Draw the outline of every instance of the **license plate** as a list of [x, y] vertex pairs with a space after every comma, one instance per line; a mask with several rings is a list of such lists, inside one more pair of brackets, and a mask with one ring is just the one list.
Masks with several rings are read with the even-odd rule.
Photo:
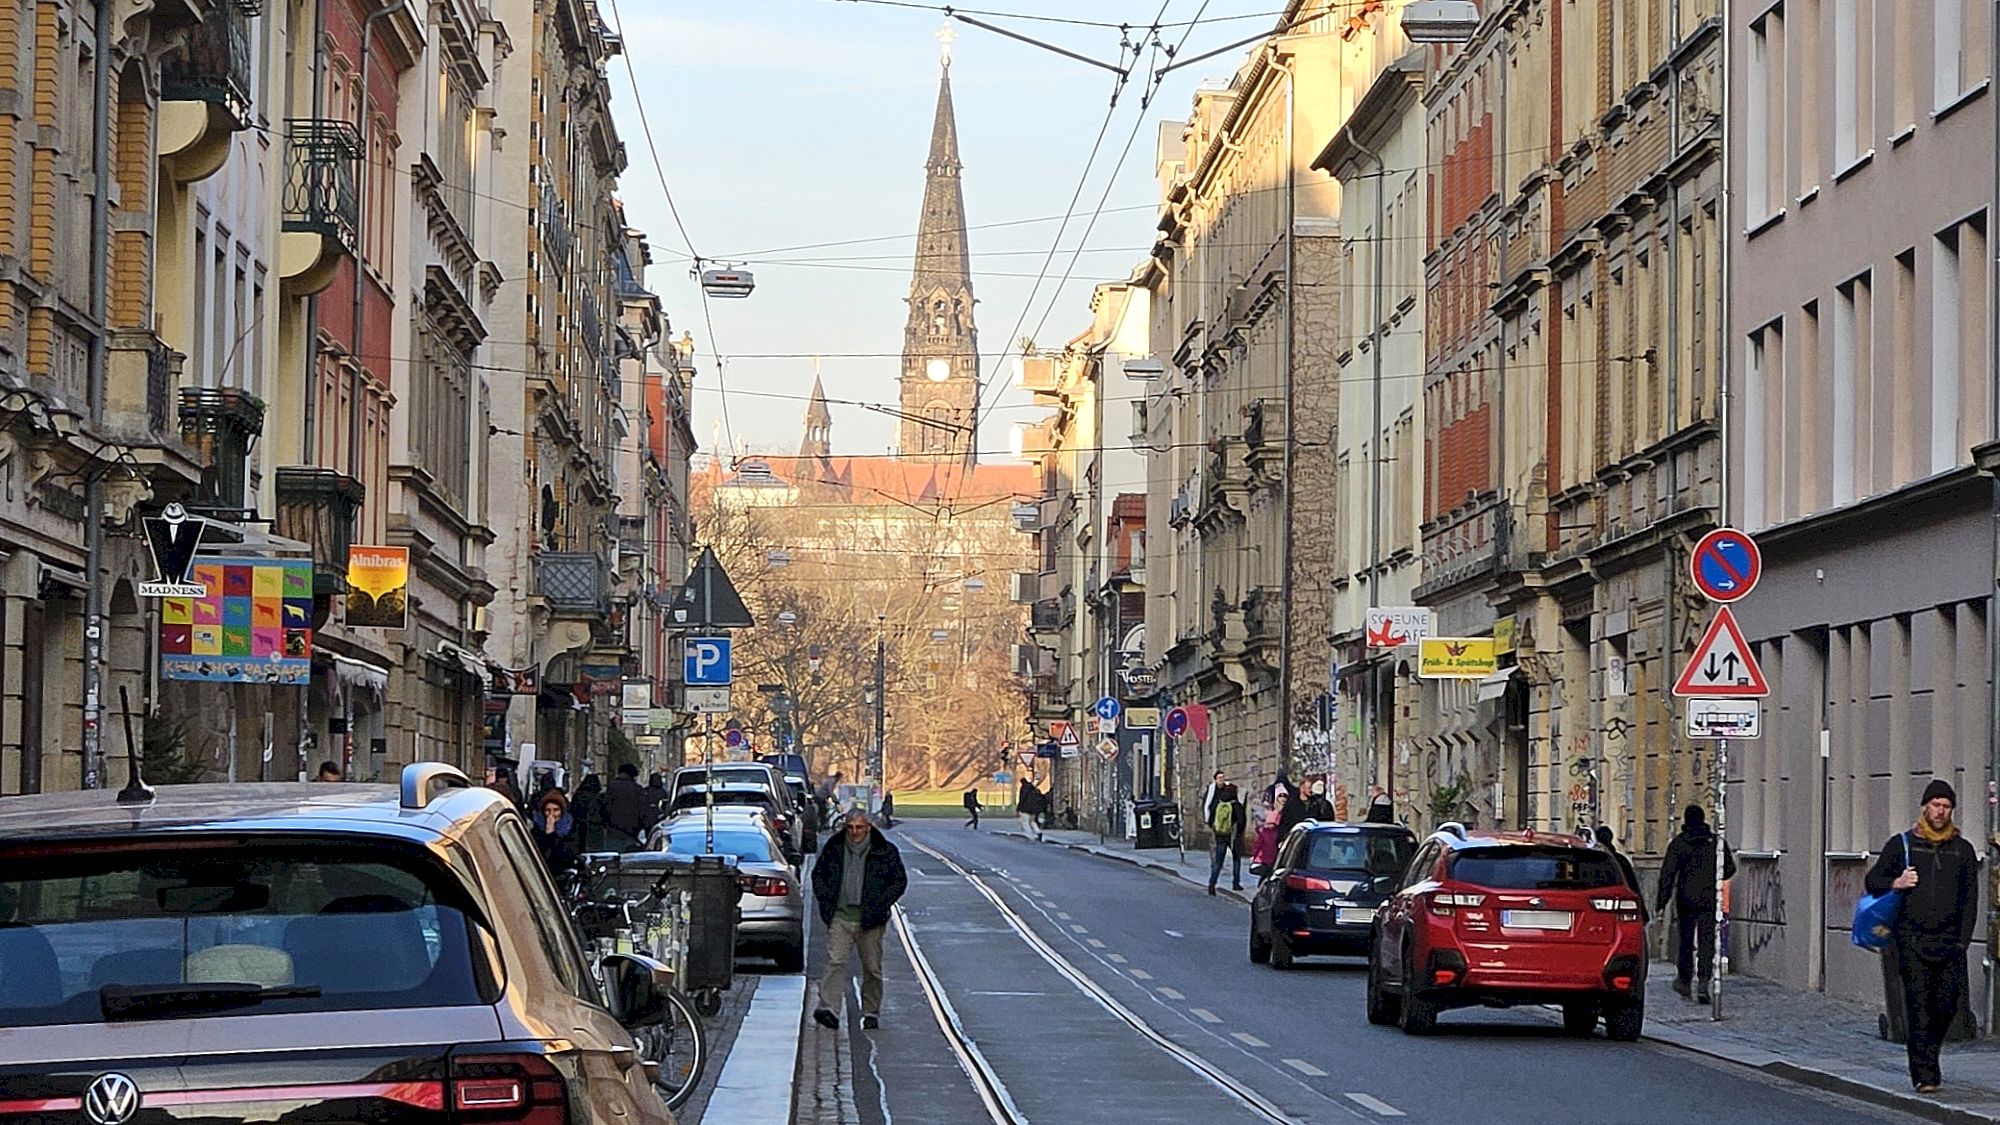
[[1533, 910], [1504, 910], [1502, 914], [1502, 926], [1509, 928], [1557, 930], [1569, 930], [1572, 925], [1572, 913], [1567, 911]]
[[1359, 924], [1364, 925], [1372, 923], [1376, 913], [1376, 908], [1356, 907], [1340, 907], [1336, 912], [1336, 921], [1341, 924]]

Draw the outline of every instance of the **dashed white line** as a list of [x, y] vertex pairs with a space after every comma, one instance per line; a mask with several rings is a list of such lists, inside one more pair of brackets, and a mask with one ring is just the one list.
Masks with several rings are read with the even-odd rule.
[[1184, 933], [1174, 930], [1169, 929], [1163, 931], [1167, 936], [1178, 939], [1185, 937]]
[[1132, 978], [1140, 980], [1149, 980], [1153, 979], [1152, 974], [1142, 969], [1133, 968], [1129, 970], [1129, 974]]
[[1075, 933], [1080, 935], [1089, 933], [1086, 927], [1077, 924], [1072, 924], [1069, 928]]
[[1281, 1059], [1284, 1064], [1305, 1075], [1312, 1077], [1326, 1077], [1327, 1072], [1303, 1060], [1294, 1058]]
[[1056, 915], [1057, 918], [1064, 921], [1069, 921], [1072, 917], [1068, 912], [1058, 911]]
[[1267, 1048], [1270, 1044], [1247, 1032], [1234, 1032], [1232, 1037], [1248, 1046], [1255, 1048]]
[[1099, 939], [1093, 937], [1087, 939], [1087, 944], [1092, 947], [1098, 949], [1102, 949], [1106, 947], [1104, 942]]
[[1404, 1112], [1366, 1093], [1355, 1093], [1351, 1092], [1343, 1094], [1347, 1098], [1382, 1117], [1398, 1117], [1407, 1116]]
[[1170, 987], [1162, 986], [1156, 990], [1167, 999], [1175, 1001], [1184, 1000], [1186, 995]]
[[1198, 1018], [1207, 1023], [1213, 1024], [1222, 1022], [1222, 1018], [1211, 1011], [1204, 1008], [1193, 1008], [1189, 1011]]
[[1126, 958], [1122, 955], [1112, 953], [1107, 955], [1107, 960], [1116, 964], [1124, 964], [1128, 963]]

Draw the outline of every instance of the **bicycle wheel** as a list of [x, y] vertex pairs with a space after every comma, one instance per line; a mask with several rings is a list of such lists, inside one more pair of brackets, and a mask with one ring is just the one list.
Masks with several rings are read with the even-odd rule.
[[680, 1108], [692, 1094], [701, 1077], [706, 1060], [706, 1044], [703, 1026], [687, 999], [677, 991], [669, 994], [670, 1011], [666, 1019], [660, 1023], [641, 1030], [635, 1035], [643, 1060], [658, 1064], [655, 1088], [669, 1108]]

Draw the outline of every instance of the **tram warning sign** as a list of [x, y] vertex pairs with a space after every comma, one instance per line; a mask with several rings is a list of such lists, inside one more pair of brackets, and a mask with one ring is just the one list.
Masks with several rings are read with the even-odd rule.
[[1682, 697], [1723, 698], [1764, 697], [1770, 694], [1768, 684], [1730, 609], [1726, 605], [1720, 607], [1673, 689], [1674, 695]]

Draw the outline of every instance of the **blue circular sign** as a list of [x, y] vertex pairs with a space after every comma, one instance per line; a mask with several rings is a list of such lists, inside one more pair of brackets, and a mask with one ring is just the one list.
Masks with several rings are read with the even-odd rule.
[[1726, 603], [1738, 600], [1750, 593], [1761, 576], [1761, 555], [1750, 535], [1732, 528], [1720, 528], [1709, 532], [1698, 542], [1690, 557], [1690, 570], [1694, 585], [1711, 601]]
[[1099, 699], [1094, 706], [1094, 712], [1098, 718], [1108, 721], [1116, 720], [1122, 712], [1122, 708], [1116, 697], [1106, 696]]
[[1169, 711], [1165, 721], [1165, 729], [1167, 734], [1174, 737], [1180, 737], [1186, 732], [1189, 722], [1187, 712], [1182, 707], [1175, 707]]

